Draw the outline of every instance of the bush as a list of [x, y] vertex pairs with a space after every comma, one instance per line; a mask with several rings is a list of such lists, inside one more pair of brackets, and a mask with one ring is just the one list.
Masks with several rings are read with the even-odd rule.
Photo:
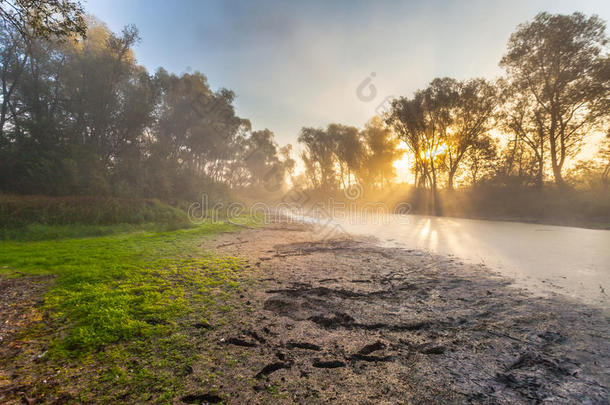
[[73, 225], [77, 224], [94, 225], [101, 225], [159, 223], [180, 227], [188, 225], [188, 219], [185, 212], [155, 200], [100, 197], [60, 197], [38, 196], [6, 196], [0, 196], [0, 228], [5, 229], [12, 229], [24, 227], [34, 224], [47, 225]]

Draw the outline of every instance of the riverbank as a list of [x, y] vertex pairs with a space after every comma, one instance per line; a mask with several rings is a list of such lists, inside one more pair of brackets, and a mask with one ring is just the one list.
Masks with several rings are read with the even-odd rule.
[[324, 239], [317, 229], [293, 224], [273, 226], [260, 230], [223, 235], [210, 246], [223, 254], [233, 254], [247, 258], [253, 267], [254, 284], [242, 293], [248, 309], [245, 313], [234, 313], [228, 326], [213, 330], [210, 335], [211, 349], [216, 355], [214, 363], [200, 363], [195, 370], [213, 370], [222, 377], [190, 383], [190, 395], [216, 395], [232, 403], [278, 401], [288, 403], [528, 403], [542, 401], [604, 403], [608, 398], [609, 334], [607, 314], [566, 300], [535, 297], [511, 286], [511, 281], [491, 272], [482, 266], [467, 265], [455, 259], [412, 250], [381, 248], [372, 240], [345, 237]]
[[[179, 231], [43, 242], [12, 243], [11, 268], [0, 281], [1, 298], [0, 402], [9, 403], [337, 403], [527, 403], [544, 401], [604, 403], [608, 398], [609, 340], [608, 313], [564, 299], [535, 297], [512, 286], [511, 281], [479, 265], [468, 265], [450, 257], [432, 255], [422, 251], [379, 247], [375, 240], [328, 233], [303, 224], [275, 224], [256, 229], [218, 224]], [[114, 269], [107, 280], [98, 276], [74, 291], [65, 308], [57, 298], [78, 280], [68, 276], [82, 265], [83, 271], [97, 261], [99, 270]], [[142, 329], [113, 340], [98, 332], [123, 331], [123, 324]], [[90, 314], [84, 303], [94, 297], [99, 311]], [[105, 340], [93, 342], [87, 336], [102, 336]], [[118, 321], [107, 323], [104, 313]], [[75, 333], [77, 325], [89, 333]], [[77, 297], [83, 305], [71, 307]], [[122, 306], [120, 297], [132, 299]], [[111, 247], [123, 252], [118, 258]], [[83, 282], [92, 275], [82, 272]], [[123, 314], [112, 309], [129, 309]]]

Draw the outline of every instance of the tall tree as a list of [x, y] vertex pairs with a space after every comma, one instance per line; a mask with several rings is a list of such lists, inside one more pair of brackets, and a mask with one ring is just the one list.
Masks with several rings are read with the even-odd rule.
[[[450, 112], [451, 116], [451, 127], [446, 143], [446, 161], [448, 173], [447, 184], [448, 189], [453, 189], [455, 176], [466, 154], [477, 147], [481, 147], [488, 152], [487, 144], [484, 140], [486, 134], [489, 130], [494, 111], [497, 105], [496, 88], [484, 79], [473, 79], [463, 82], [454, 82], [455, 96]], [[473, 156], [478, 155], [474, 152]]]
[[335, 168], [335, 143], [333, 138], [329, 136], [325, 130], [317, 128], [303, 127], [298, 138], [298, 142], [303, 144], [305, 149], [301, 154], [307, 173], [307, 177], [313, 187], [327, 192], [336, 188], [337, 178]]
[[[548, 134], [546, 129], [548, 117], [544, 110], [538, 106], [534, 96], [530, 93], [518, 91], [517, 85], [502, 81], [502, 91], [503, 101], [501, 109], [497, 116], [500, 122], [500, 127], [509, 134], [513, 134], [513, 138], [510, 142], [511, 154], [506, 161], [512, 165], [516, 153], [520, 153], [523, 146], [528, 148], [535, 161], [535, 183], [537, 188], [541, 188], [544, 182], [546, 163], [548, 159]], [[512, 172], [509, 168], [508, 173]]]
[[496, 171], [497, 151], [497, 145], [494, 139], [489, 136], [484, 136], [479, 138], [474, 145], [468, 149], [464, 157], [466, 168], [466, 175], [472, 186], [476, 186], [482, 178], [492, 175]]
[[565, 15], [540, 13], [530, 22], [520, 25], [509, 41], [507, 54], [502, 58], [500, 65], [506, 69], [511, 89], [523, 114], [519, 117], [521, 134], [536, 153], [540, 163], [540, 172], [542, 172], [545, 159], [544, 149], [547, 144], [554, 179], [558, 186], [564, 186], [562, 171], [566, 160], [578, 151], [585, 136], [606, 112], [592, 107], [608, 96], [608, 87], [599, 85], [600, 66], [608, 51], [604, 22], [596, 16], [587, 17], [580, 13]]
[[330, 124], [326, 131], [327, 137], [332, 144], [335, 164], [338, 168], [338, 175], [342, 186], [345, 190], [355, 179], [354, 177], [363, 163], [362, 161], [364, 154], [359, 132], [356, 127], [337, 124]]
[[455, 106], [458, 94], [455, 80], [448, 78], [438, 78], [433, 80], [426, 89], [417, 91], [412, 99], [403, 97], [393, 101], [391, 110], [386, 118], [388, 123], [397, 133], [406, 144], [415, 157], [416, 167], [419, 171], [418, 175], [423, 177], [431, 188], [435, 215], [441, 214], [441, 208], [438, 196], [438, 186], [445, 158], [451, 127], [453, 121], [452, 110]]
[[365, 128], [361, 131], [365, 152], [364, 161], [360, 170], [360, 175], [364, 180], [365, 185], [382, 188], [396, 177], [396, 171], [393, 165], [394, 161], [399, 158], [401, 154], [397, 149], [399, 141], [389, 128], [385, 126], [381, 118], [377, 116], [365, 123]]

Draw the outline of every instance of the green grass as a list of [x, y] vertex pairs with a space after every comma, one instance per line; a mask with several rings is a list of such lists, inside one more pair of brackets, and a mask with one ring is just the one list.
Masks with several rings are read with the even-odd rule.
[[74, 372], [83, 364], [90, 364], [89, 370], [99, 369], [100, 376], [79, 391], [78, 400], [113, 400], [123, 390], [132, 402], [169, 402], [181, 385], [181, 370], [193, 360], [196, 343], [187, 331], [193, 322], [206, 323], [211, 313], [226, 306], [226, 297], [237, 289], [239, 276], [243, 269], [242, 261], [233, 257], [221, 257], [200, 251], [201, 241], [210, 235], [233, 230], [233, 225], [222, 223], [206, 223], [192, 228], [161, 232], [112, 228], [105, 231], [124, 232], [99, 237], [33, 241], [0, 241], [0, 272], [9, 277], [23, 275], [54, 275], [55, 279], [45, 298], [43, 307], [50, 317], [46, 325], [29, 331], [28, 339], [47, 339], [49, 349], [44, 362], [38, 365], [24, 364], [26, 372], [32, 374], [43, 372], [37, 368], [58, 368], [65, 371], [57, 374], [58, 378], [72, 379], [65, 384], [74, 384]]
[[158, 232], [169, 231], [184, 228], [193, 227], [193, 224], [179, 223], [157, 223], [151, 222], [139, 224], [122, 223], [111, 225], [98, 225], [84, 224], [80, 223], [67, 225], [46, 225], [34, 223], [19, 227], [13, 228], [5, 228], [0, 233], [0, 240], [33, 241], [73, 238], [104, 236], [123, 233], [131, 233], [141, 231]]

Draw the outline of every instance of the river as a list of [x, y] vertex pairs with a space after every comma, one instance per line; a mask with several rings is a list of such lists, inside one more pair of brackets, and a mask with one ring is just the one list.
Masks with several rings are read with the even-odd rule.
[[376, 237], [383, 246], [411, 249], [423, 249], [435, 254], [450, 255], [465, 262], [485, 264], [488, 268], [515, 279], [517, 285], [539, 294], [561, 294], [584, 303], [607, 308], [610, 291], [610, 231], [512, 222], [412, 215], [404, 216], [390, 215], [376, 220], [345, 218], [332, 220], [334, 225], [349, 233]]

